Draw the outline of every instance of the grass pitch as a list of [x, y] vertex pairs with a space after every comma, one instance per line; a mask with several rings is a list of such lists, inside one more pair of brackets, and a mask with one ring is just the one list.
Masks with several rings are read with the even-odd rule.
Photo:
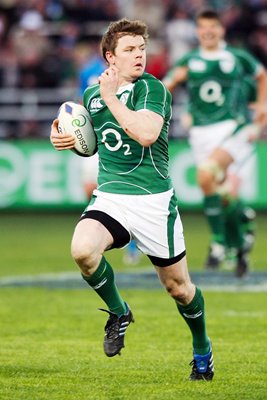
[[103, 331], [107, 316], [96, 309], [104, 305], [92, 290], [51, 290], [26, 288], [21, 289], [1, 289], [0, 296], [1, 339], [0, 356], [0, 400], [153, 400], [198, 400], [202, 398], [221, 400], [265, 400], [267, 391], [266, 368], [266, 332], [267, 326], [266, 293], [205, 293], [208, 331], [213, 343], [215, 362], [215, 376], [212, 382], [189, 382], [191, 354], [191, 338], [188, 328], [178, 313], [173, 301], [162, 290], [152, 291], [130, 290], [122, 291], [123, 296], [130, 304], [133, 310], [136, 322], [129, 327], [125, 338], [126, 346], [121, 355], [113, 358], [107, 358], [102, 351]]
[[[60, 290], [28, 288], [0, 288], [1, 345], [0, 350], [0, 400], [178, 400], [198, 400], [202, 397], [213, 400], [267, 400], [266, 332], [267, 328], [266, 293], [225, 293], [205, 292], [208, 331], [213, 343], [216, 370], [214, 382], [188, 382], [190, 371], [189, 363], [192, 357], [190, 332], [177, 311], [173, 302], [163, 290], [123, 290], [122, 294], [132, 307], [136, 322], [130, 326], [126, 336], [126, 345], [121, 357], [107, 358], [102, 351], [103, 331], [107, 316], [96, 309], [104, 305], [92, 290]], [[76, 271], [76, 267], [70, 257], [69, 249], [73, 229], [79, 214], [36, 214], [24, 213], [8, 214], [2, 213], [0, 234], [1, 260], [0, 276]], [[183, 214], [183, 219], [190, 270], [200, 269], [206, 254], [208, 242], [208, 230], [202, 214]], [[267, 217], [264, 213], [258, 220], [258, 231], [256, 244], [252, 254], [252, 262], [255, 270], [266, 270]], [[117, 272], [134, 269], [123, 262], [123, 252], [114, 250], [106, 254]], [[142, 257], [135, 269], [152, 268], [146, 257]]]
[[[70, 244], [73, 231], [79, 217], [79, 212], [66, 214], [61, 213], [53, 214], [44, 212], [39, 214], [35, 213], [0, 213], [0, 240], [1, 260], [0, 277], [13, 275], [34, 274], [55, 272], [78, 271], [76, 266], [70, 255]], [[202, 214], [195, 214], [181, 213], [183, 222], [186, 242], [189, 270], [201, 270], [206, 257], [209, 240], [209, 233], [207, 224]], [[267, 240], [267, 214], [259, 214], [257, 220], [257, 234], [256, 243], [251, 255], [252, 269], [257, 270], [267, 270], [266, 244]], [[126, 264], [123, 259], [123, 250], [113, 250], [106, 253], [107, 258], [117, 271], [137, 270], [144, 267], [152, 268], [151, 264], [147, 257], [142, 256], [138, 264], [133, 267]]]

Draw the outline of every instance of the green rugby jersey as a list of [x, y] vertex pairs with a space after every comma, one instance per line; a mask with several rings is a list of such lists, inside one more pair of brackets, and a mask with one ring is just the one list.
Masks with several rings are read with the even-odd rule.
[[98, 84], [85, 89], [83, 101], [85, 106], [91, 115], [93, 124], [97, 139], [99, 162], [98, 189], [105, 192], [127, 194], [146, 194], [163, 192], [170, 189], [172, 186], [168, 171], [168, 130], [171, 117], [171, 94], [159, 80], [149, 74], [145, 73], [134, 82], [128, 85], [119, 88], [117, 95], [118, 99], [126, 105], [132, 111], [149, 110], [155, 112], [163, 117], [164, 121], [163, 126], [157, 141], [147, 148], [144, 147], [134, 140], [129, 137], [120, 126], [100, 96], [100, 90]]
[[[187, 84], [189, 96], [189, 111], [193, 117], [193, 126], [202, 126], [230, 119], [235, 119], [238, 123], [243, 123], [247, 121], [249, 116], [248, 109], [248, 83], [253, 80], [261, 67], [261, 65], [254, 57], [244, 50], [233, 48], [229, 46], [225, 46], [216, 52], [206, 52], [199, 48], [188, 53], [175, 63], [173, 68], [183, 66], [188, 67], [188, 73]], [[172, 74], [173, 69], [169, 72]]]

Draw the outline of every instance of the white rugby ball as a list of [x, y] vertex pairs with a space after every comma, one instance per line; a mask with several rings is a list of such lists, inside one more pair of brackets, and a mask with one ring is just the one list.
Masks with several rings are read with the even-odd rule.
[[97, 141], [95, 133], [93, 127], [91, 118], [89, 113], [83, 105], [74, 102], [68, 101], [62, 104], [59, 109], [58, 116], [59, 122], [58, 127], [58, 131], [63, 134], [69, 134], [76, 138], [74, 149], [70, 149], [80, 156], [87, 157], [92, 156], [97, 150]]

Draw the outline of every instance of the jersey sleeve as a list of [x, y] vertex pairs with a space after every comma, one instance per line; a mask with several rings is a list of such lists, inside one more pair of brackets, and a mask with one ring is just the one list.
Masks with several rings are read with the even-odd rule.
[[166, 78], [172, 78], [174, 73], [177, 68], [182, 67], [186, 67], [188, 66], [189, 58], [189, 54], [187, 54], [185, 55], [175, 62], [168, 72], [167, 71]]
[[185, 67], [189, 65], [188, 64], [190, 57], [192, 53], [190, 53], [192, 52], [188, 53], [183, 56], [178, 60], [174, 63], [173, 68], [181, 67]]
[[245, 74], [247, 74], [253, 77], [256, 77], [263, 67], [261, 63], [251, 54], [248, 52], [244, 50], [237, 50], [235, 54], [236, 56], [239, 60], [245, 72]]
[[133, 100], [134, 102], [134, 111], [149, 110], [154, 112], [160, 115], [165, 118], [170, 109], [171, 103], [171, 94], [162, 83], [162, 82], [156, 79], [148, 79], [150, 80], [141, 79], [135, 89]]
[[88, 109], [90, 100], [94, 94], [98, 93], [99, 91], [99, 84], [96, 84], [86, 88], [83, 94], [83, 104], [86, 109]]

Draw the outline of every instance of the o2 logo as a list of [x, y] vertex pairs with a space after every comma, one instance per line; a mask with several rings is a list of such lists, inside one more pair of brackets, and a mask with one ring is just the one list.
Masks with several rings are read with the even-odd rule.
[[[120, 133], [114, 129], [110, 128], [108, 128], [102, 132], [102, 142], [109, 151], [114, 152], [115, 152], [123, 148], [124, 154], [125, 155], [131, 155], [132, 153], [129, 144], [123, 144], [122, 138]], [[110, 135], [111, 135], [115, 136], [116, 142], [116, 144], [112, 146], [111, 144], [107, 142], [107, 136]]]
[[209, 103], [214, 103], [219, 106], [221, 106], [224, 102], [225, 98], [222, 93], [222, 88], [220, 84], [218, 82], [214, 81], [208, 81], [201, 85], [199, 93], [201, 99], [206, 102]]

